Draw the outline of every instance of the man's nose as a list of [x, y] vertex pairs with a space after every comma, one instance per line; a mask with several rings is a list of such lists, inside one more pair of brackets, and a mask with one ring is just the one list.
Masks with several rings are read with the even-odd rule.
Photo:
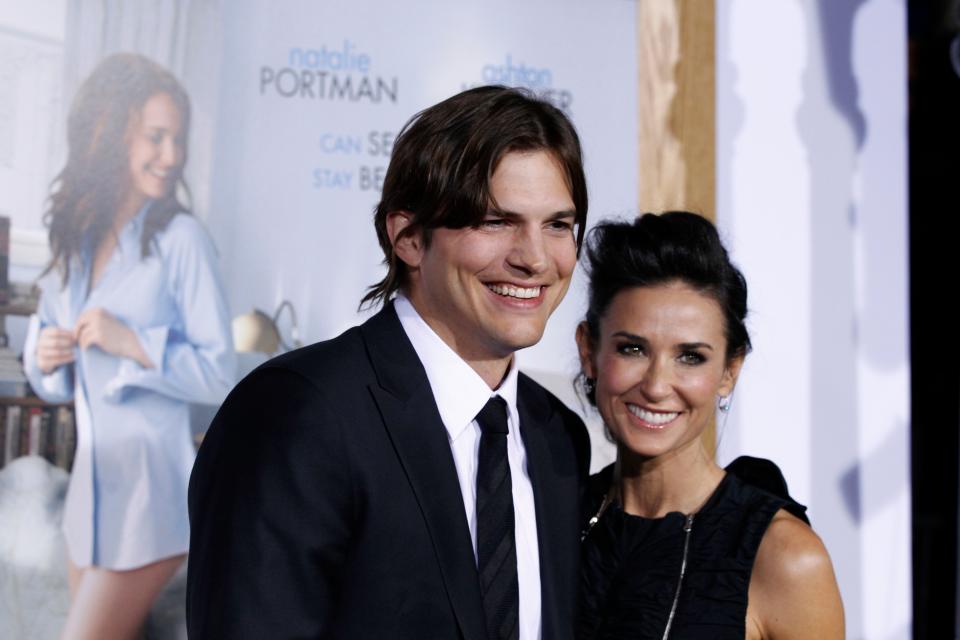
[[548, 254], [542, 230], [532, 225], [526, 225], [519, 228], [514, 238], [508, 260], [511, 265], [528, 273], [532, 274], [542, 272], [548, 264]]

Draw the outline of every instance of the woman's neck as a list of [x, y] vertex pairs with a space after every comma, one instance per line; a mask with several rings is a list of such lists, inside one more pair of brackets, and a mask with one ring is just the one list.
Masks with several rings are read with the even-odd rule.
[[671, 512], [694, 513], [700, 509], [726, 474], [705, 451], [698, 438], [679, 450], [652, 458], [641, 457], [621, 449], [618, 454], [615, 478], [615, 490], [619, 490], [620, 499], [626, 513], [646, 517], [661, 517]]
[[141, 209], [146, 202], [146, 198], [142, 194], [130, 192], [124, 199], [115, 216], [112, 229], [114, 233], [118, 235], [130, 220], [132, 220]]

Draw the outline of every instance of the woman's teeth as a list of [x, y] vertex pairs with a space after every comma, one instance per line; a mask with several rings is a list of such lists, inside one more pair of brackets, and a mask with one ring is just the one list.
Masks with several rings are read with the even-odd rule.
[[630, 412], [642, 420], [654, 426], [663, 426], [675, 419], [679, 414], [679, 412], [654, 412], [646, 410], [636, 405], [631, 404], [627, 404], [627, 407]]

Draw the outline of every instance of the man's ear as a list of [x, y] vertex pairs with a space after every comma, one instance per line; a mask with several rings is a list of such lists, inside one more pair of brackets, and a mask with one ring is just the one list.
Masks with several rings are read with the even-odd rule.
[[596, 379], [596, 369], [594, 361], [594, 349], [593, 340], [590, 335], [589, 329], [586, 321], [582, 321], [577, 327], [576, 334], [576, 340], [581, 366], [581, 370], [586, 377]]
[[389, 212], [386, 217], [386, 230], [395, 255], [409, 267], [414, 268], [418, 267], [423, 257], [424, 250], [422, 238], [422, 233], [419, 229], [411, 231], [414, 215], [406, 211], [400, 210]]

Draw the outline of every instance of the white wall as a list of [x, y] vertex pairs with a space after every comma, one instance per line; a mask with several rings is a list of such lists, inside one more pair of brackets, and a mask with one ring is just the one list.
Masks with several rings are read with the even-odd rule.
[[32, 4], [26, 9], [9, 0], [0, 2], [0, 215], [9, 216], [14, 227], [40, 229], [40, 219], [51, 180], [64, 156], [65, 145], [62, 121], [62, 72], [65, 29], [65, 0], [46, 0]]
[[844, 600], [849, 638], [911, 638], [911, 572], [909, 454], [909, 374], [907, 318], [906, 8], [899, 0], [732, 2], [717, 2], [718, 215], [722, 232], [748, 280], [754, 348], [741, 379], [730, 418], [721, 433], [721, 457], [724, 462], [742, 453], [768, 457], [781, 464], [795, 498], [809, 505], [811, 518], [833, 557]]

